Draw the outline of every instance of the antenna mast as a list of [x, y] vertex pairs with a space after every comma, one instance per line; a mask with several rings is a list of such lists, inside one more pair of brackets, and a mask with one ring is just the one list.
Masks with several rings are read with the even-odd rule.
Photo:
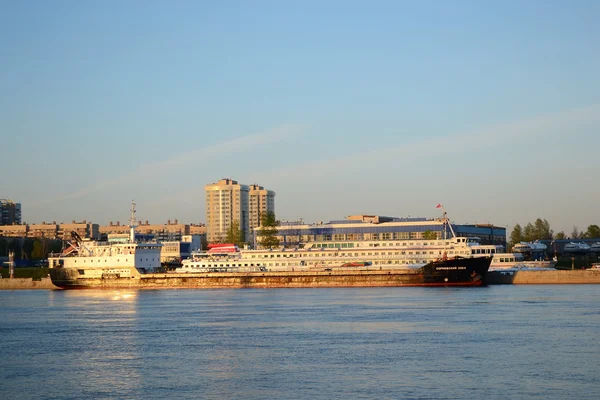
[[131, 214], [129, 222], [130, 232], [130, 241], [131, 243], [135, 243], [135, 228], [137, 227], [136, 222], [135, 214], [136, 210], [135, 209], [136, 204], [132, 199], [131, 204]]
[[445, 211], [444, 206], [440, 204], [440, 208], [442, 209], [443, 213], [443, 217], [442, 219], [444, 223], [444, 232], [447, 224], [452, 234], [452, 237], [456, 237], [455, 233], [447, 216], [447, 212]]

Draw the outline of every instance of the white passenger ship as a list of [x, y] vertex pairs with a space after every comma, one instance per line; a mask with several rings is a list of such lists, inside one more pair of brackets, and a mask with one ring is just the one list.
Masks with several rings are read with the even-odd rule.
[[183, 260], [181, 268], [176, 269], [176, 273], [200, 272], [262, 270], [276, 271], [324, 269], [383, 269], [418, 268], [434, 260], [459, 257], [463, 258], [492, 256], [497, 252], [502, 250], [502, 246], [479, 244], [479, 238], [471, 237], [455, 237], [453, 231], [450, 239], [429, 239], [407, 240], [320, 242], [308, 244], [302, 248], [292, 249], [279, 248], [275, 249], [250, 250], [245, 249], [226, 252], [212, 251], [192, 254], [191, 259]]
[[160, 254], [162, 245], [157, 243], [139, 243], [135, 241], [135, 204], [133, 201], [131, 205], [130, 234], [130, 241], [126, 243], [113, 243], [84, 240], [75, 232], [71, 233], [72, 238], [68, 243], [68, 247], [58, 254], [51, 254], [48, 259], [51, 276], [56, 274], [55, 279], [59, 280], [64, 276], [76, 275], [80, 278], [101, 279], [139, 276], [140, 273], [153, 272], [160, 268]]
[[490, 265], [489, 271], [523, 270], [534, 270], [555, 269], [556, 260], [529, 260], [525, 261], [522, 253], [496, 253], [494, 256]]

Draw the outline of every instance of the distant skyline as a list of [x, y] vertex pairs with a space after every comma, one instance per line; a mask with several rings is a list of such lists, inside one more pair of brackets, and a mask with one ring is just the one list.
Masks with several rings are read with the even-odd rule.
[[257, 183], [276, 192], [275, 205], [278, 219], [312, 222], [341, 219], [353, 213], [434, 218], [441, 214], [434, 206], [441, 202], [455, 223], [490, 223], [507, 228], [545, 218], [555, 232], [584, 231], [590, 223], [600, 225], [600, 187], [595, 176], [600, 169], [600, 52], [599, 1], [412, 2], [408, 1], [341, 2], [209, 1], [145, 2], [51, 0], [47, 1], [0, 2], [0, 46], [4, 58], [0, 66], [0, 109], [1, 151], [0, 196], [22, 203], [24, 222], [87, 220], [102, 224], [127, 221], [130, 200], [136, 200], [139, 218], [161, 224], [170, 219], [188, 223], [205, 222], [204, 186], [226, 177], [245, 184]]

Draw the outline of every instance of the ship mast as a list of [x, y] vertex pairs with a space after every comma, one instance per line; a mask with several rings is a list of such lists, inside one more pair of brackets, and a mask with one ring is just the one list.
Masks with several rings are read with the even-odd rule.
[[447, 216], [447, 213], [444, 208], [443, 205], [440, 204], [439, 206], [442, 210], [443, 211], [443, 215], [442, 220], [444, 224], [444, 232], [446, 232], [446, 227], [447, 225], [450, 229], [453, 238], [456, 237], [455, 233]]
[[131, 215], [129, 220], [130, 234], [130, 241], [131, 243], [135, 243], [135, 235], [136, 221], [135, 214], [136, 210], [135, 209], [136, 204], [132, 199], [131, 204]]

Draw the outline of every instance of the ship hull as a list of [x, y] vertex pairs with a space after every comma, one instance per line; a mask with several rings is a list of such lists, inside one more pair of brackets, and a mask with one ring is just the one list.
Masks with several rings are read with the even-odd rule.
[[488, 256], [478, 258], [461, 258], [432, 262], [418, 269], [374, 269], [323, 271], [228, 272], [190, 273], [185, 274], [165, 273], [132, 274], [128, 277], [107, 274], [100, 277], [83, 277], [76, 269], [62, 268], [51, 269], [50, 274], [53, 284], [63, 289], [104, 288], [131, 288], [140, 289], [149, 288], [153, 289], [162, 288], [284, 288], [349, 287], [374, 287], [415, 286], [425, 287], [448, 286], [486, 286], [487, 273], [492, 259]]

